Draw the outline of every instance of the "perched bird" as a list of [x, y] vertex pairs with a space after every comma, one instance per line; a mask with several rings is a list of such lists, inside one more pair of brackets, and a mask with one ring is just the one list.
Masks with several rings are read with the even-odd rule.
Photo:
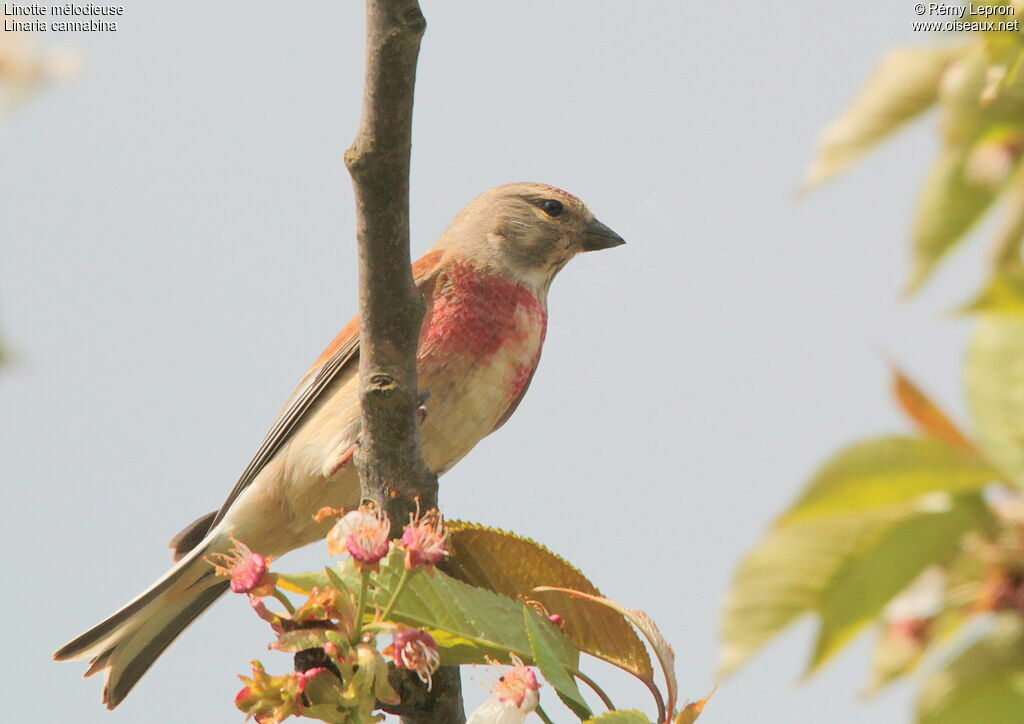
[[[417, 352], [419, 390], [429, 394], [428, 413], [421, 426], [424, 463], [438, 475], [445, 473], [487, 435], [501, 427], [518, 406], [536, 370], [546, 332], [548, 289], [553, 278], [577, 253], [620, 246], [624, 240], [597, 219], [578, 198], [564, 191], [534, 182], [503, 185], [481, 194], [459, 213], [432, 248], [411, 267], [426, 306]], [[351, 461], [360, 431], [358, 384], [359, 318], [345, 326], [299, 383], [221, 508], [189, 525], [170, 542], [177, 564], [136, 599], [53, 654], [56, 660], [91, 660], [86, 675], [105, 673], [104, 704], [114, 709], [174, 639], [227, 589], [229, 583], [215, 575], [209, 556], [230, 550], [233, 538], [265, 556], [277, 556], [324, 537], [332, 522], [313, 519], [322, 506], [354, 508], [361, 502], [358, 475]]]

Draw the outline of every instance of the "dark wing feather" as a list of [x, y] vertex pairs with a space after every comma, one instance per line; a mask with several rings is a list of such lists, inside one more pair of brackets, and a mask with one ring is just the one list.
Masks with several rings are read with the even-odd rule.
[[338, 375], [351, 364], [358, 364], [358, 351], [359, 335], [357, 331], [331, 355], [307, 380], [303, 382], [280, 413], [265, 436], [260, 447], [250, 461], [210, 525], [211, 529], [220, 522], [236, 499], [253, 481], [264, 467], [287, 441]]

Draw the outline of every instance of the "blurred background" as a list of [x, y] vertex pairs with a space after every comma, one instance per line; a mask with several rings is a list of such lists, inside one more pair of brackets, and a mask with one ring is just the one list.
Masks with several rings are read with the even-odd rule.
[[[541, 180], [577, 194], [630, 245], [573, 261], [553, 286], [547, 345], [529, 394], [511, 421], [442, 479], [444, 513], [512, 530], [548, 545], [586, 572], [606, 595], [651, 614], [675, 647], [683, 696], [701, 698], [716, 681], [719, 613], [734, 566], [827, 454], [851, 438], [905, 427], [888, 397], [886, 358], [900, 361], [954, 416], [962, 414], [960, 364], [967, 324], [945, 314], [985, 277], [979, 248], [960, 254], [910, 303], [901, 301], [910, 214], [924, 169], [938, 146], [932, 117], [825, 188], [798, 201], [795, 193], [821, 127], [846, 105], [881, 52], [895, 44], [941, 42], [942, 36], [912, 32], [912, 3], [648, 3], [524, 2], [490, 5], [423, 1], [428, 27], [419, 63], [412, 177], [413, 254], [418, 257], [464, 204], [487, 187], [515, 180]], [[39, 43], [74, 47], [85, 60], [80, 76], [43, 92], [1, 122], [0, 133], [0, 328], [8, 360], [0, 375], [7, 592], [2, 605], [9, 659], [9, 721], [240, 722], [231, 700], [250, 658], [284, 670], [289, 659], [264, 651], [269, 633], [239, 597], [222, 600], [167, 652], [118, 711], [102, 710], [99, 680], [80, 681], [81, 664], [51, 664], [50, 652], [148, 586], [170, 563], [166, 541], [190, 520], [219, 506], [294, 383], [356, 308], [352, 194], [341, 156], [355, 134], [362, 80], [362, 3], [308, 2], [295, 7], [181, 0], [171, 5], [129, 3], [115, 33], [42, 33]], [[808, 683], [799, 685], [814, 626], [805, 620], [721, 684], [702, 722], [908, 721], [911, 687], [901, 683], [865, 704], [855, 694], [866, 679], [867, 640], [857, 643]], [[624, 675], [600, 673], [615, 702], [646, 707], [643, 688]], [[295, 571], [323, 565], [327, 554], [316, 546], [285, 558], [280, 567]], [[468, 706], [483, 699], [490, 679], [481, 671], [463, 677]]]

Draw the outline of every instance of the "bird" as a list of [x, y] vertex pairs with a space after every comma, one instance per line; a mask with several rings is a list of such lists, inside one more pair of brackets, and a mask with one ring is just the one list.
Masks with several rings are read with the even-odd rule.
[[[598, 219], [577, 196], [541, 183], [512, 183], [492, 188], [473, 199], [449, 224], [433, 247], [411, 266], [414, 281], [426, 304], [417, 347], [417, 378], [429, 412], [421, 418], [422, 457], [428, 468], [438, 476], [448, 471], [483, 438], [503, 426], [519, 405], [537, 369], [547, 329], [547, 294], [553, 278], [576, 254], [621, 246], [625, 240]], [[299, 382], [220, 509], [191, 523], [170, 541], [175, 563], [169, 571], [125, 606], [54, 653], [54, 660], [89, 660], [86, 677], [102, 672], [105, 680], [102, 699], [108, 710], [117, 707], [170, 644], [229, 587], [229, 582], [216, 576], [211, 556], [227, 553], [237, 541], [265, 556], [276, 557], [325, 537], [333, 521], [314, 517], [322, 507], [353, 509], [360, 504], [360, 485], [352, 458], [360, 437], [360, 408], [358, 388], [359, 316], [342, 329]]]

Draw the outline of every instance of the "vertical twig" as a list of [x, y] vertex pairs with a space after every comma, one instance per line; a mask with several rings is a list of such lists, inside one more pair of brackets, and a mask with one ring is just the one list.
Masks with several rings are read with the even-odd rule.
[[[355, 191], [359, 264], [359, 289], [361, 324], [360, 355], [361, 443], [355, 457], [363, 498], [378, 502], [396, 526], [402, 526], [419, 501], [423, 510], [437, 507], [437, 479], [422, 461], [416, 408], [418, 404], [416, 350], [425, 305], [411, 277], [409, 242], [409, 173], [415, 77], [419, 48], [426, 24], [417, 0], [366, 0], [366, 70], [361, 119], [356, 138], [344, 157]], [[428, 722], [460, 724], [465, 721], [457, 666], [440, 671], [428, 696], [413, 696], [417, 681], [410, 680], [404, 689], [401, 715], [407, 724]]]

